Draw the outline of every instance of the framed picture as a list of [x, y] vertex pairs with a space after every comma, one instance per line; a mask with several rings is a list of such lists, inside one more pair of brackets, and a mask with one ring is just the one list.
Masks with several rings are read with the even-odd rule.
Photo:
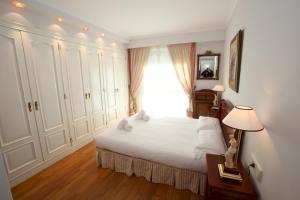
[[219, 80], [219, 68], [220, 58], [220, 54], [216, 53], [212, 53], [211, 51], [208, 51], [204, 54], [198, 55], [197, 58], [197, 80], [201, 79], [212, 80]]
[[240, 30], [235, 36], [232, 40], [230, 44], [230, 48], [229, 67], [229, 87], [233, 90], [237, 92], [238, 92], [239, 88], [239, 80], [240, 76], [241, 60], [242, 52], [243, 34], [243, 30]]

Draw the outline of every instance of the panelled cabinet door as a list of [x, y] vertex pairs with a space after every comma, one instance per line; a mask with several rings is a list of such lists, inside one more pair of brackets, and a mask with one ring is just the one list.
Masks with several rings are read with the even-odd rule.
[[30, 169], [34, 166], [42, 162], [42, 157], [33, 108], [33, 104], [31, 96], [24, 56], [20, 32], [8, 29], [0, 28], [0, 56], [1, 54], [0, 64], [0, 142], [1, 149], [9, 178], [11, 179]]
[[114, 60], [113, 56], [111, 52], [105, 52], [104, 55], [105, 67], [105, 71], [106, 99], [107, 119], [108, 123], [112, 122], [118, 119], [118, 102], [119, 104], [118, 93], [117, 82], [116, 69], [114, 64]]
[[86, 53], [86, 61], [89, 73], [89, 79], [91, 95], [91, 119], [93, 131], [93, 133], [98, 133], [106, 126], [105, 105], [105, 100], [103, 92], [104, 83], [103, 78], [103, 59], [102, 54], [99, 49], [90, 48]]
[[34, 101], [33, 104], [33, 108], [35, 113], [43, 151], [44, 159], [49, 159], [71, 147], [70, 144], [70, 138], [64, 96], [61, 67], [58, 49], [58, 41], [53, 39], [31, 34], [22, 33], [22, 35], [25, 51], [26, 59], [29, 66], [29, 74], [31, 82], [31, 87]]
[[91, 97], [88, 85], [88, 72], [85, 65], [84, 60], [84, 56], [85, 48], [75, 44], [67, 43], [62, 44], [61, 52], [63, 60], [64, 70], [64, 77], [66, 89], [68, 90], [67, 101], [68, 99], [68, 110], [69, 118], [71, 126], [71, 131], [74, 139], [72, 144], [77, 145], [86, 141], [91, 138], [90, 107], [90, 103]]
[[119, 98], [119, 107], [120, 117], [128, 116], [128, 97], [129, 99], [128, 92], [128, 74], [127, 59], [126, 55], [122, 52], [118, 52], [118, 54], [119, 55], [115, 56], [115, 62], [117, 77], [119, 93], [118, 92]]
[[123, 81], [123, 98], [125, 98], [121, 101], [123, 102], [124, 115], [127, 116], [129, 115], [129, 86], [128, 82], [129, 78], [128, 69], [128, 63], [127, 54], [123, 54], [121, 63], [122, 61]]

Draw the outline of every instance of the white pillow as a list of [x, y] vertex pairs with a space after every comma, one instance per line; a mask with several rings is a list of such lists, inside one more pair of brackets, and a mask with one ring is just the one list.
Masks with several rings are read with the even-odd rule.
[[226, 149], [223, 136], [221, 132], [221, 130], [202, 130], [200, 131], [199, 131], [197, 143], [194, 149], [195, 158], [199, 159], [200, 158], [204, 155], [203, 154], [209, 153], [218, 154], [224, 154], [224, 153]]
[[219, 124], [219, 119], [210, 117], [206, 117], [201, 116], [200, 115], [199, 120], [197, 132], [199, 133], [199, 131], [204, 130], [221, 130], [220, 123]]

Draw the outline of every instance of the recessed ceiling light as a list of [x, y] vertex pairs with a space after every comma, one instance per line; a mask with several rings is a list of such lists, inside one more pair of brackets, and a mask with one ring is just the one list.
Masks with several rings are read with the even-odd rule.
[[17, 1], [12, 1], [12, 3], [15, 7], [20, 8], [24, 8], [25, 6], [25, 4]]
[[90, 31], [89, 30], [89, 28], [87, 27], [83, 27], [83, 31], [86, 32]]
[[62, 23], [64, 22], [64, 19], [60, 17], [57, 17], [56, 20], [57, 22]]

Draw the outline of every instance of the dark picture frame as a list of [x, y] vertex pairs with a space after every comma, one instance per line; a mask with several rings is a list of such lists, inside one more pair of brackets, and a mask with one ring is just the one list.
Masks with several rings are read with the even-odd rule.
[[197, 80], [219, 80], [219, 70], [220, 58], [221, 54], [219, 53], [213, 53], [210, 51], [206, 51], [206, 53], [197, 55]]
[[240, 79], [241, 63], [242, 56], [243, 38], [244, 32], [243, 30], [239, 30], [239, 31], [234, 37], [231, 41], [230, 46], [229, 68], [229, 87], [233, 90], [238, 93], [239, 91], [239, 83]]

